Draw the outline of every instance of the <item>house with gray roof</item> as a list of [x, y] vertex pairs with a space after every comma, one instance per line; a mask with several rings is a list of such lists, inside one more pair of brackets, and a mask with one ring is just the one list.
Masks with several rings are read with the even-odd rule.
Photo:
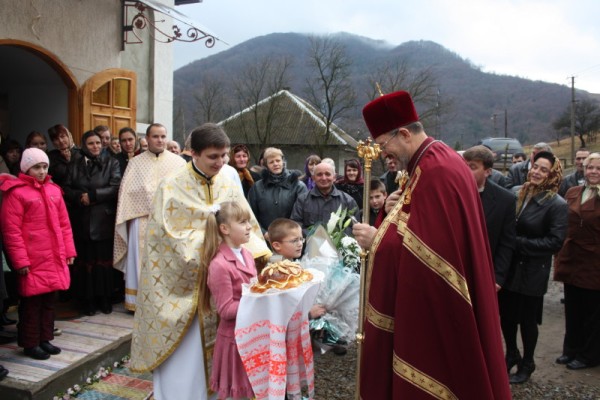
[[317, 154], [323, 157], [331, 157], [336, 163], [337, 173], [341, 173], [341, 167], [345, 159], [356, 158], [357, 141], [335, 124], [331, 124], [330, 133], [326, 136], [326, 126], [324, 116], [305, 100], [287, 90], [282, 90], [237, 113], [218, 123], [224, 128], [231, 140], [232, 145], [240, 143], [246, 144], [252, 153], [252, 163], [256, 163], [260, 153], [265, 147], [273, 147], [280, 148], [283, 152], [289, 169], [303, 170], [306, 157], [311, 154]]

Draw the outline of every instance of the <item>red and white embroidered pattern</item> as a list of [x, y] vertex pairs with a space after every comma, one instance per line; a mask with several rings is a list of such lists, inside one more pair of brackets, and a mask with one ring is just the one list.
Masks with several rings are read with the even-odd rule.
[[235, 335], [238, 350], [257, 399], [283, 399], [286, 395], [291, 399], [301, 399], [301, 385], [306, 384], [310, 400], [314, 397], [314, 377], [313, 356], [309, 331], [308, 312], [313, 304], [319, 287], [318, 282], [283, 291], [264, 295], [246, 295], [247, 288], [244, 289], [237, 315]]

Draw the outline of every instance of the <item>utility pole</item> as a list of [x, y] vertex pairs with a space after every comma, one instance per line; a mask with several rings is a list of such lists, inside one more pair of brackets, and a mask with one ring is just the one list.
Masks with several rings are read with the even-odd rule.
[[497, 132], [496, 123], [497, 115], [499, 114], [493, 113], [491, 118], [493, 121], [493, 137], [497, 137]]
[[574, 84], [575, 78], [573, 75], [571, 78], [572, 83], [572, 87], [571, 112], [570, 120], [571, 126], [570, 124], [571, 138], [571, 165], [574, 166], [575, 156], [575, 88]]
[[508, 122], [507, 113], [507, 109], [505, 109], [504, 112], [504, 137], [507, 138], [508, 138]]

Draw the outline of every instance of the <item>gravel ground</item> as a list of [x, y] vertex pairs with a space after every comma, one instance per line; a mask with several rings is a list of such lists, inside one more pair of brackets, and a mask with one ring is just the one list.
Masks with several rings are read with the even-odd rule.
[[[315, 395], [316, 399], [339, 400], [353, 400], [355, 395], [356, 347], [352, 345], [345, 356], [338, 356], [330, 352], [323, 354], [315, 354]], [[595, 385], [581, 381], [561, 382], [536, 378], [534, 373], [530, 381], [522, 385], [511, 385], [514, 400], [565, 400], [569, 399], [588, 400], [600, 400], [600, 381]]]
[[[560, 355], [564, 330], [563, 310], [560, 301], [562, 294], [562, 285], [551, 281], [549, 285], [549, 291], [545, 298], [543, 324], [540, 328], [540, 335], [536, 352], [536, 360], [537, 368], [529, 382], [521, 385], [511, 385], [514, 400], [565, 400], [569, 399], [590, 400], [600, 400], [600, 367], [578, 371], [569, 371], [565, 367], [554, 364], [554, 359]], [[315, 354], [315, 395], [317, 399], [334, 400], [353, 400], [355, 395], [356, 347], [353, 343], [349, 348], [347, 354], [343, 356], [334, 355], [331, 351], [324, 354]]]

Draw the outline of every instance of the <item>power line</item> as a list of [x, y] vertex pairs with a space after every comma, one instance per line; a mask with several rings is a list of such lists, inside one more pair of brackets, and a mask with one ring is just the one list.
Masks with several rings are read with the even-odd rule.
[[592, 70], [597, 69], [595, 68], [600, 68], [600, 64], [599, 64], [589, 67], [582, 70], [577, 73], [574, 74], [575, 77], [579, 77], [584, 73], [588, 73]]

